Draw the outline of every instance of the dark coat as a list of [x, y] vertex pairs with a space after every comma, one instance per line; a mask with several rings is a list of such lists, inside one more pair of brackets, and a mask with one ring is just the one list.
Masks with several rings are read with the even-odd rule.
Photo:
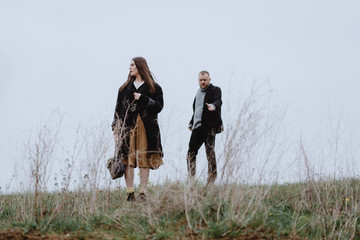
[[[164, 103], [162, 89], [158, 84], [155, 84], [155, 93], [150, 95], [150, 88], [146, 83], [142, 84], [137, 90], [132, 81], [121, 91], [119, 89], [117, 100], [114, 117], [115, 121], [121, 120], [121, 125], [124, 131], [124, 136], [120, 136], [122, 140], [121, 147], [121, 152], [123, 156], [127, 156], [129, 151], [129, 138], [131, 129], [135, 126], [138, 114], [139, 114], [144, 124], [148, 146], [148, 153], [159, 153], [163, 156], [160, 133], [158, 122], [158, 113], [161, 112]], [[133, 95], [136, 92], [141, 93], [140, 100], [135, 100]]]
[[[201, 122], [201, 126], [208, 129], [214, 129], [218, 133], [222, 131], [223, 129], [223, 124], [221, 116], [221, 107], [222, 103], [221, 96], [221, 89], [218, 87], [211, 84], [210, 84], [208, 88], [206, 90], [203, 109]], [[190, 121], [190, 126], [192, 126], [193, 125], [195, 109], [195, 105], [196, 97], [194, 98], [193, 107], [193, 113], [192, 117]], [[215, 111], [209, 111], [205, 103], [212, 104], [216, 107]]]

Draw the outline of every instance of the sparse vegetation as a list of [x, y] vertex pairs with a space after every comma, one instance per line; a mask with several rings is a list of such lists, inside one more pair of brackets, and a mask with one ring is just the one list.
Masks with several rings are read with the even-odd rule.
[[[335, 141], [328, 140], [330, 147], [321, 144], [321, 156], [326, 156], [326, 163], [336, 163], [332, 174], [318, 173], [314, 164], [317, 154], [308, 150], [301, 140], [297, 147], [295, 160], [299, 167], [299, 182], [278, 184], [277, 178], [278, 170], [287, 148], [286, 139], [281, 138], [281, 120], [284, 115], [284, 110], [275, 115], [268, 109], [269, 99], [255, 83], [248, 98], [243, 99], [242, 104], [231, 114], [234, 120], [226, 129], [219, 140], [221, 148], [218, 154], [220, 176], [215, 185], [205, 185], [200, 181], [181, 179], [172, 179], [156, 184], [150, 184], [146, 202], [127, 203], [124, 190], [112, 182], [105, 167], [107, 158], [113, 151], [113, 139], [108, 124], [100, 124], [92, 128], [77, 127], [73, 147], [66, 147], [59, 142], [59, 127], [50, 128], [45, 124], [34, 139], [28, 141], [25, 147], [27, 175], [26, 170], [14, 175], [20, 183], [20, 188], [0, 194], [0, 239], [38, 239], [42, 237], [51, 239], [234, 239], [360, 239], [360, 179], [340, 174], [344, 172], [344, 168], [337, 170], [340, 163], [352, 164], [341, 156], [341, 131], [333, 131]], [[60, 170], [60, 174], [53, 172], [51, 166], [55, 166], [58, 149], [62, 150], [61, 156], [67, 156], [63, 166], [57, 166]], [[322, 154], [328, 150], [330, 155]]]
[[[144, 203], [139, 202], [131, 203], [126, 202], [125, 193], [119, 190], [112, 191], [109, 200], [106, 191], [99, 191], [95, 211], [90, 203], [91, 193], [77, 192], [69, 193], [64, 202], [62, 193], [54, 193], [44, 194], [41, 199], [43, 207], [38, 215], [43, 216], [38, 223], [33, 209], [34, 195], [25, 194], [1, 195], [1, 204], [0, 225], [2, 229], [20, 229], [25, 235], [34, 232], [44, 234], [68, 234], [73, 238], [134, 239], [227, 239], [258, 235], [257, 239], [360, 239], [359, 217], [359, 209], [360, 181], [356, 179], [345, 179], [336, 181], [323, 181], [276, 185], [223, 185], [205, 186], [200, 183], [192, 182], [169, 182], [151, 187], [148, 201]], [[62, 212], [57, 212], [59, 203], [63, 203]]]

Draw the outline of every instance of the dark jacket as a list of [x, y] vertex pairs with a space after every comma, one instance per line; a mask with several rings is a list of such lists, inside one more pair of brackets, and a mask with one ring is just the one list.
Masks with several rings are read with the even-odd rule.
[[[222, 131], [223, 129], [222, 125], [221, 112], [221, 107], [222, 103], [221, 96], [221, 89], [218, 87], [211, 84], [210, 84], [208, 88], [206, 90], [203, 109], [201, 122], [201, 126], [207, 129], [214, 129], [218, 133]], [[195, 109], [195, 105], [196, 97], [194, 98], [193, 107], [193, 114], [189, 124], [191, 126], [193, 126], [194, 117]], [[215, 111], [209, 111], [205, 103], [212, 104], [215, 106]]]
[[[121, 121], [121, 125], [124, 131], [124, 136], [120, 136], [122, 140], [121, 149], [122, 156], [127, 156], [129, 151], [129, 141], [130, 131], [135, 125], [138, 114], [139, 114], [144, 124], [147, 139], [148, 149], [148, 153], [159, 153], [163, 156], [160, 133], [158, 122], [158, 113], [161, 112], [164, 103], [162, 89], [158, 84], [155, 84], [155, 93], [151, 95], [149, 86], [145, 83], [136, 89], [132, 80], [121, 92], [119, 89], [117, 100], [114, 116], [114, 121]], [[140, 100], [135, 100], [133, 96], [134, 92], [141, 93]]]

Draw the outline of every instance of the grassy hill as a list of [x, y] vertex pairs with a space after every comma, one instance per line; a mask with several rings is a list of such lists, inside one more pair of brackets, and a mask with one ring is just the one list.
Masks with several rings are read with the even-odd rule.
[[35, 194], [0, 195], [0, 211], [0, 239], [155, 239], [360, 239], [359, 205], [360, 179], [345, 179], [334, 181], [310, 181], [302, 183], [275, 185], [251, 185], [230, 184], [206, 186], [197, 182], [170, 182], [150, 187], [147, 201], [143, 202], [139, 200], [132, 203], [126, 202], [126, 194], [124, 190], [95, 190], [91, 192], [82, 191], [57, 193], [39, 193], [35, 202]]

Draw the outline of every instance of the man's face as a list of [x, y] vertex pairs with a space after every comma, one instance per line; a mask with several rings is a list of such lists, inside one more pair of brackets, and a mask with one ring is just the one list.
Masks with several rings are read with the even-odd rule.
[[199, 74], [198, 78], [199, 82], [200, 88], [206, 88], [210, 83], [211, 77], [210, 79], [208, 74], [201, 75], [203, 74]]

